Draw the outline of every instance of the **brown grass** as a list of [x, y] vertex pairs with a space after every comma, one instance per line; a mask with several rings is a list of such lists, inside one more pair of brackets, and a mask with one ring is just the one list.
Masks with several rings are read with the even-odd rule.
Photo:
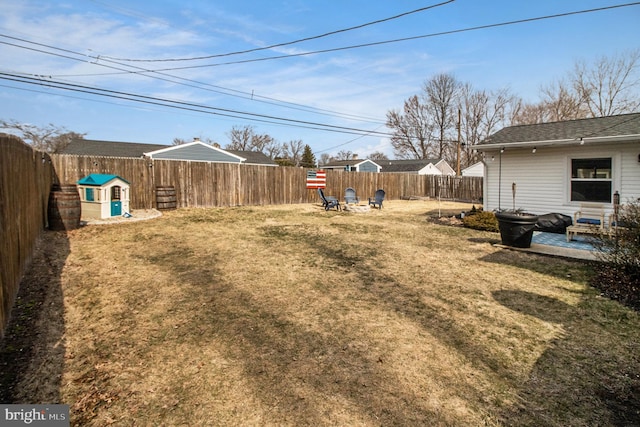
[[[501, 249], [491, 245], [499, 239], [497, 234], [435, 224], [427, 218], [439, 211], [454, 212], [471, 206], [422, 201], [388, 201], [382, 210], [361, 214], [326, 212], [316, 205], [307, 205], [178, 210], [147, 222], [87, 227], [62, 235], [49, 232], [47, 241], [65, 249], [60, 270], [49, 268], [65, 311], [57, 315], [63, 329], [30, 353], [39, 355], [18, 378], [13, 400], [34, 403], [56, 400], [70, 405], [75, 425], [393, 425], [612, 425], [639, 421], [640, 369], [640, 319], [637, 313], [603, 298], [587, 286], [588, 264]], [[45, 372], [59, 380], [53, 390]], [[51, 342], [57, 335], [58, 353]]]

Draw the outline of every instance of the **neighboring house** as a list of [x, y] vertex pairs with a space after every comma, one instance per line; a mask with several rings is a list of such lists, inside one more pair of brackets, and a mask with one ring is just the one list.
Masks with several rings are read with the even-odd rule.
[[[608, 215], [613, 212], [613, 194], [618, 191], [622, 203], [640, 198], [640, 113], [606, 117], [507, 127], [494, 134], [475, 147], [484, 154], [485, 169], [483, 191], [483, 208], [488, 211], [517, 208], [535, 214], [557, 213], [571, 215], [579, 209], [581, 201], [603, 203]], [[515, 201], [512, 193], [512, 184], [515, 184]]]
[[380, 165], [382, 166], [382, 172], [399, 173], [406, 173], [424, 175], [455, 175], [456, 173], [444, 159], [411, 159], [407, 160], [388, 160], [380, 161]]
[[171, 146], [166, 145], [103, 141], [78, 139], [72, 141], [67, 147], [60, 151], [60, 154], [88, 155], [112, 157], [132, 157], [139, 158], [144, 157], [161, 160], [175, 160], [247, 164], [269, 166], [277, 166], [277, 164], [264, 154], [260, 152], [228, 150], [224, 150], [202, 142], [198, 140], [186, 144]]
[[344, 171], [363, 172], [372, 172], [377, 173], [381, 171], [381, 166], [377, 163], [369, 159], [358, 160], [357, 158], [350, 160], [338, 160], [332, 161], [327, 164], [321, 166], [322, 169], [340, 170]]
[[103, 219], [122, 215], [129, 212], [129, 201], [130, 185], [128, 181], [116, 175], [106, 174], [90, 174], [77, 181], [78, 189], [80, 195], [81, 205], [81, 219]]
[[473, 164], [466, 168], [461, 171], [461, 175], [464, 176], [479, 177], [483, 177], [484, 175], [484, 163], [482, 162], [478, 162], [474, 164]]

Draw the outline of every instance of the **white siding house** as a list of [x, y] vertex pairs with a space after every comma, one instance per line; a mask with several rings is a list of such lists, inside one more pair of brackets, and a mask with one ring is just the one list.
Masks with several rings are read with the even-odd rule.
[[461, 175], [464, 176], [483, 177], [484, 175], [484, 163], [482, 162], [478, 162], [469, 166], [461, 171]]
[[[508, 127], [503, 129], [475, 147], [484, 154], [485, 170], [484, 174], [483, 203], [485, 210], [521, 209], [534, 214], [561, 213], [570, 216], [579, 209], [580, 203], [586, 201], [603, 203], [608, 214], [613, 213], [613, 194], [618, 191], [622, 203], [640, 198], [640, 113], [607, 117]], [[515, 199], [512, 191], [515, 183]]]
[[382, 172], [397, 173], [406, 173], [422, 175], [456, 175], [455, 170], [443, 159], [410, 159], [408, 160], [388, 160], [380, 161], [382, 168]]
[[324, 169], [339, 170], [343, 171], [358, 172], [368, 172], [377, 173], [381, 171], [381, 166], [375, 162], [369, 159], [363, 159], [359, 160], [358, 158], [350, 160], [340, 160], [332, 161], [326, 164], [321, 166]]

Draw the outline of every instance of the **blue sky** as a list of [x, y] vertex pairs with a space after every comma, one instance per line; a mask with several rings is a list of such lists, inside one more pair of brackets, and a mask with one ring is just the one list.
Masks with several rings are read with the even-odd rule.
[[[0, 1], [0, 73], [9, 74], [144, 96], [151, 102], [180, 101], [180, 109], [0, 79], [0, 118], [43, 126], [50, 123], [86, 134], [89, 139], [170, 144], [175, 139], [210, 138], [223, 146], [230, 141], [227, 135], [233, 126], [253, 125], [257, 133], [267, 133], [280, 142], [300, 139], [310, 145], [316, 156], [348, 149], [362, 157], [379, 150], [393, 157], [389, 142], [383, 135], [366, 135], [364, 131], [388, 132], [384, 125], [386, 112], [401, 108], [405, 99], [420, 92], [425, 81], [443, 71], [479, 89], [494, 90], [505, 88], [529, 102], [537, 101], [540, 87], [563, 77], [577, 60], [593, 61], [598, 57], [640, 48], [640, 5], [492, 28], [308, 55], [300, 54], [425, 35], [632, 2], [623, 0], [502, 0], [363, 1], [359, 0], [215, 1], [156, 0], [152, 1], [90, 0], [37, 1]], [[237, 55], [211, 56], [267, 47], [373, 22], [440, 3], [445, 4], [385, 22], [308, 41]], [[182, 59], [210, 56], [199, 61]], [[272, 60], [267, 57], [298, 55]], [[157, 61], [134, 63], [131, 59]]]

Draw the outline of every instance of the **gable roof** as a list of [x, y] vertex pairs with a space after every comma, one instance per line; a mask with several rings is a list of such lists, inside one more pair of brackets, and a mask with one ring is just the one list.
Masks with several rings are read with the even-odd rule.
[[372, 163], [376, 165], [377, 166], [379, 166], [379, 164], [369, 159], [353, 159], [349, 160], [334, 160], [324, 165], [321, 166], [325, 167], [356, 166], [360, 165], [364, 163]]
[[278, 165], [263, 153], [259, 152], [232, 150], [224, 150], [196, 141], [188, 144], [178, 145], [168, 145], [111, 141], [79, 139], [71, 140], [70, 145], [59, 151], [60, 154], [81, 155], [112, 157], [127, 157], [140, 158], [147, 154], [151, 154], [157, 152], [165, 152], [184, 149], [185, 146], [191, 146], [197, 142], [213, 150], [219, 150], [219, 152], [224, 153], [235, 159], [236, 162], [241, 162], [244, 164], [250, 164], [276, 166]]
[[90, 185], [101, 186], [113, 180], [118, 179], [128, 184], [130, 183], [117, 175], [109, 174], [91, 174], [84, 177], [77, 181], [77, 184], [84, 185]]
[[179, 160], [207, 161], [220, 162], [242, 163], [246, 158], [228, 152], [212, 145], [206, 144], [198, 140], [189, 143], [178, 145], [168, 146], [164, 148], [144, 153], [144, 155], [156, 159]]
[[526, 125], [509, 126], [502, 129], [475, 146], [477, 150], [494, 149], [501, 145], [522, 146], [537, 145], [541, 146], [596, 142], [627, 141], [640, 139], [640, 113], [632, 113], [612, 116]]
[[378, 162], [382, 168], [382, 172], [416, 172], [421, 170], [426, 167], [430, 164], [436, 165], [443, 160], [441, 159], [410, 159], [406, 160], [382, 160]]

